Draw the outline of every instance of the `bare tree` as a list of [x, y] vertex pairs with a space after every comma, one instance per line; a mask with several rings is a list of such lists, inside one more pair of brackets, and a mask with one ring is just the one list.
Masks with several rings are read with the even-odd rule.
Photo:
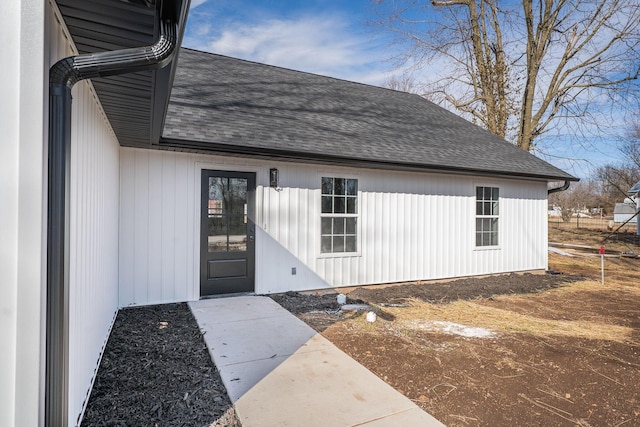
[[627, 191], [636, 183], [640, 180], [640, 170], [634, 167], [624, 166], [607, 165], [599, 168], [596, 173], [597, 179], [601, 181], [602, 189], [603, 205], [610, 209], [618, 202], [622, 202], [627, 196]]
[[412, 75], [405, 72], [399, 75], [394, 75], [390, 77], [383, 83], [383, 87], [398, 91], [417, 94], [419, 90], [414, 78]]
[[606, 199], [608, 204], [614, 204], [623, 200], [627, 195], [628, 190], [635, 184], [640, 181], [640, 124], [636, 122], [631, 126], [627, 136], [622, 142], [619, 150], [622, 155], [624, 160], [618, 165], [606, 165], [599, 168], [596, 172], [597, 179], [601, 181], [603, 188], [603, 194]]
[[397, 41], [404, 46], [402, 61], [417, 64], [444, 65], [448, 68], [430, 83], [429, 93], [442, 103], [451, 106], [497, 135], [510, 139], [527, 152], [534, 147], [536, 138], [553, 128], [554, 123], [596, 128], [603, 123], [597, 112], [603, 102], [621, 102], [621, 98], [610, 100], [628, 88], [640, 73], [640, 2], [633, 0], [523, 0], [521, 4], [496, 0], [433, 0], [429, 3], [418, 0], [376, 0], [373, 5], [378, 18], [376, 23], [397, 36]]
[[549, 202], [555, 206], [561, 207], [561, 215], [564, 222], [568, 222], [574, 214], [579, 214], [583, 211], [600, 206], [600, 190], [596, 182], [589, 180], [585, 180], [574, 184], [566, 191], [554, 193], [549, 196]]
[[630, 167], [635, 169], [640, 173], [640, 122], [636, 122], [631, 125], [627, 136], [624, 140], [620, 149], [625, 159], [625, 164]]

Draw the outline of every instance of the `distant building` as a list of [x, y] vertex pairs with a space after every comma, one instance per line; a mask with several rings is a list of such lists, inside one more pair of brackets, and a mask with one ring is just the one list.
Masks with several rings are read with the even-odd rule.
[[550, 208], [549, 206], [548, 215], [550, 217], [561, 217], [562, 212], [562, 208], [558, 206], [551, 206]]
[[628, 218], [634, 217], [628, 222], [636, 225], [637, 221], [637, 216], [633, 217], [636, 212], [636, 206], [632, 204], [624, 203], [616, 203], [614, 209], [614, 223], [623, 223], [630, 219]]

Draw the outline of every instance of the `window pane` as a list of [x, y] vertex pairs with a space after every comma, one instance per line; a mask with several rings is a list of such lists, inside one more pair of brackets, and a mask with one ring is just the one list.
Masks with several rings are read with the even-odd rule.
[[347, 236], [345, 239], [345, 252], [355, 252], [357, 251], [356, 244], [356, 237], [354, 236]]
[[333, 194], [333, 178], [323, 177], [322, 180], [322, 194]]
[[489, 235], [491, 236], [490, 245], [497, 246], [498, 244], [498, 232], [496, 231], [494, 232], [493, 232]]
[[498, 219], [497, 219], [493, 218], [495, 219], [490, 219], [491, 223], [490, 224], [490, 230], [493, 231], [497, 232], [498, 230]]
[[482, 219], [478, 218], [476, 220], [476, 230], [477, 232], [482, 231]]
[[492, 201], [492, 215], [498, 215], [499, 213], [498, 209], [499, 205], [499, 203], [498, 201], [494, 201], [493, 203]]
[[355, 235], [356, 233], [356, 225], [357, 223], [356, 218], [346, 218], [346, 234], [350, 234]]
[[347, 179], [347, 190], [346, 194], [356, 196], [357, 194], [358, 181], [355, 179]]
[[225, 205], [225, 198], [227, 191], [227, 183], [228, 179], [219, 177], [210, 177], [209, 180], [209, 204], [208, 202], [209, 213], [223, 213]]
[[229, 182], [228, 198], [229, 200], [229, 209], [231, 213], [240, 214], [244, 214], [247, 201], [247, 179], [237, 178], [232, 178], [228, 180]]
[[482, 233], [478, 232], [476, 232], [476, 246], [482, 246]]
[[321, 212], [324, 213], [333, 213], [333, 208], [332, 204], [333, 198], [332, 196], [322, 196], [322, 201]]
[[333, 234], [336, 235], [343, 235], [345, 232], [345, 218], [334, 218], [333, 221]]
[[356, 214], [357, 212], [357, 198], [355, 197], [348, 197], [347, 200], [347, 213], [352, 214]]
[[331, 253], [332, 251], [332, 246], [331, 241], [332, 243], [332, 237], [328, 236], [326, 236], [321, 238], [321, 252], [324, 253]]
[[476, 187], [476, 199], [478, 200], [482, 200], [483, 196], [483, 187]]
[[332, 219], [330, 218], [321, 218], [321, 234], [324, 235], [328, 235], [332, 234]]
[[489, 187], [483, 187], [484, 191], [484, 195], [483, 199], [486, 200], [491, 200], [491, 188]]
[[346, 211], [346, 202], [345, 197], [334, 197], [334, 209], [333, 213], [340, 214], [345, 213]]
[[208, 218], [208, 224], [209, 228], [208, 237], [208, 252], [227, 252], [227, 218], [221, 215], [213, 215]]
[[229, 218], [229, 252], [242, 252], [246, 251], [247, 236], [246, 233], [246, 225], [244, 221], [244, 216], [234, 216]]
[[346, 180], [343, 178], [335, 178], [334, 181], [334, 194], [337, 195], [344, 195], [346, 192]]
[[344, 240], [344, 236], [334, 236], [333, 239], [333, 251], [334, 253], [338, 252], [345, 252]]
[[495, 187], [493, 187], [492, 190], [492, 200], [496, 201], [499, 200], [499, 188]]
[[479, 201], [477, 201], [476, 204], [476, 215], [483, 215], [483, 202]]

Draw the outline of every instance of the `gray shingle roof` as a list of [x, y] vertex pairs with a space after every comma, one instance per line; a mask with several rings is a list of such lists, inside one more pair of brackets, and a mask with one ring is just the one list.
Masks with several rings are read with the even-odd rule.
[[403, 169], [427, 169], [540, 178], [554, 180], [576, 178], [419, 96], [372, 86], [182, 48], [179, 58], [164, 127], [162, 145], [232, 153], [316, 161], [322, 161]]

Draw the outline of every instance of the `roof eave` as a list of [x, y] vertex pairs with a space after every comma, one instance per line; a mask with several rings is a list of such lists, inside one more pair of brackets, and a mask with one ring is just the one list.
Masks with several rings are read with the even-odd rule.
[[[152, 44], [159, 37], [158, 16], [171, 16], [177, 24], [177, 42], [179, 47], [184, 33], [190, 0], [155, 0], [147, 2], [147, 6], [142, 2], [115, 0], [94, 0], [90, 2], [83, 0], [56, 0], [56, 4], [69, 33], [80, 54], [119, 50]], [[92, 79], [94, 87], [109, 121], [121, 145], [149, 148], [158, 143], [164, 124], [179, 53], [179, 48], [168, 65], [160, 69], [124, 76]], [[136, 85], [136, 91], [131, 90], [132, 85]], [[132, 109], [137, 110], [132, 115]]]
[[300, 152], [263, 148], [259, 148], [225, 144], [191, 141], [161, 137], [158, 148], [167, 150], [204, 153], [214, 155], [225, 155], [283, 161], [333, 165], [338, 166], [392, 170], [397, 171], [438, 173], [512, 179], [531, 180], [548, 182], [557, 181], [579, 181], [579, 179], [568, 174], [559, 175], [537, 174], [524, 174], [520, 172], [502, 171], [496, 171], [430, 164], [419, 164], [359, 159], [335, 155]]

